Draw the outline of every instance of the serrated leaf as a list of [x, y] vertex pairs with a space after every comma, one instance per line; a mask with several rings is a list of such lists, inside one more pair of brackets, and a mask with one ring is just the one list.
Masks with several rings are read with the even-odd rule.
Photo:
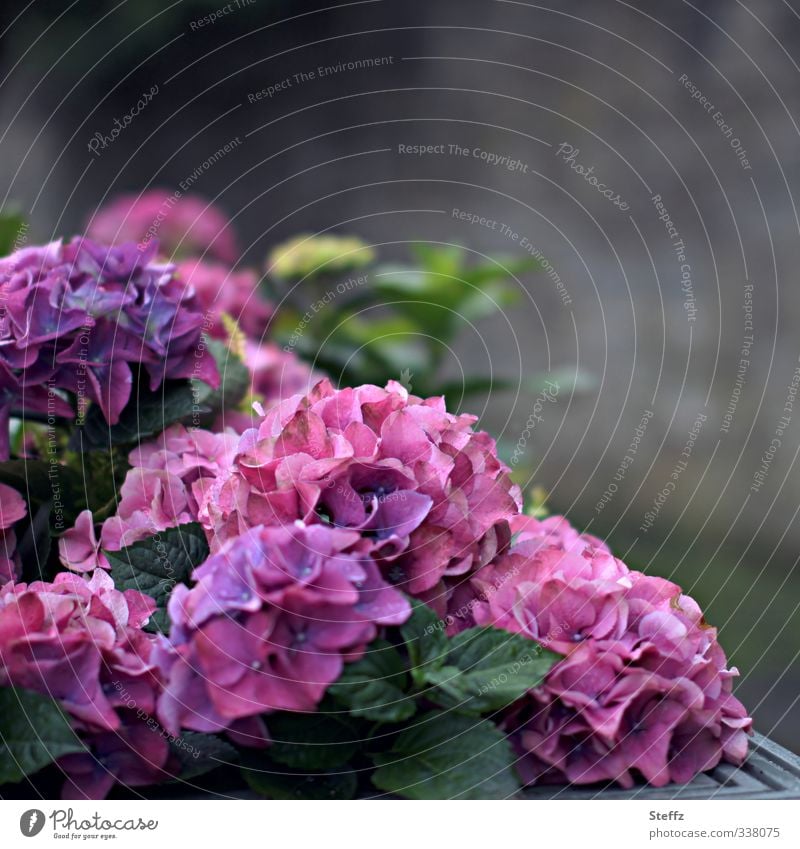
[[155, 599], [158, 609], [152, 618], [153, 625], [160, 630], [167, 630], [166, 603], [172, 589], [176, 584], [188, 581], [192, 571], [208, 557], [209, 549], [202, 527], [196, 523], [189, 523], [162, 531], [158, 534], [138, 541], [120, 551], [104, 551], [111, 566], [111, 575], [118, 590], [135, 589]]
[[379, 640], [370, 644], [365, 656], [358, 661], [347, 665], [339, 679], [329, 689], [329, 694], [339, 703], [349, 708], [351, 715], [381, 722], [399, 722], [409, 718], [416, 710], [414, 698], [408, 695], [408, 680], [403, 659], [397, 650], [386, 641]]
[[445, 665], [438, 669], [428, 669], [425, 682], [434, 685], [434, 689], [425, 693], [427, 698], [445, 707], [452, 707], [477, 713], [499, 710], [511, 704], [532, 688], [540, 684], [551, 667], [561, 658], [524, 636], [493, 628], [470, 628], [450, 640], [450, 648]]
[[357, 779], [355, 773], [347, 771], [313, 774], [270, 772], [247, 769], [242, 771], [246, 781], [253, 790], [266, 798], [277, 800], [341, 800], [354, 798], [357, 788]]
[[62, 756], [84, 751], [85, 747], [70, 726], [69, 721], [57, 703], [50, 698], [31, 691], [10, 687], [2, 687], [0, 691], [0, 783], [15, 783], [45, 767]]
[[218, 735], [184, 731], [178, 739], [171, 741], [170, 746], [180, 765], [177, 777], [182, 780], [188, 780], [196, 778], [222, 766], [229, 765], [238, 761], [238, 753], [235, 747]]
[[380, 789], [410, 799], [504, 799], [513, 796], [520, 786], [513, 769], [514, 758], [508, 738], [489, 721], [452, 713], [433, 711], [419, 717], [398, 736], [390, 752], [374, 756], [377, 768], [372, 778], [373, 784]]
[[413, 680], [418, 684], [425, 682], [426, 671], [439, 668], [444, 664], [448, 651], [448, 643], [444, 623], [430, 607], [417, 600], [412, 600], [412, 615], [401, 628], [401, 633], [407, 647]]
[[362, 745], [354, 724], [336, 716], [297, 714], [281, 712], [269, 716], [269, 731], [273, 742], [269, 749], [269, 756], [273, 761], [295, 769], [312, 772], [332, 769], [346, 764]]

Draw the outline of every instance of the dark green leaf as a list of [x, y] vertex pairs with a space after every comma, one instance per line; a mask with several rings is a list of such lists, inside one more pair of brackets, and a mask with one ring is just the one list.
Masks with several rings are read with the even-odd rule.
[[281, 712], [269, 716], [269, 731], [273, 742], [269, 749], [269, 756], [272, 760], [289, 767], [306, 771], [320, 771], [344, 766], [362, 745], [355, 724], [335, 716]]
[[50, 522], [52, 507], [51, 502], [45, 502], [39, 507], [34, 515], [26, 517], [20, 522], [20, 526], [25, 526], [25, 532], [20, 536], [17, 552], [23, 567], [23, 580], [29, 581], [36, 580], [49, 580], [53, 577], [47, 572], [47, 563], [51, 550]]
[[430, 607], [417, 600], [412, 600], [413, 609], [412, 615], [401, 628], [401, 633], [406, 643], [409, 655], [412, 677], [417, 684], [424, 683], [428, 670], [440, 668], [444, 664], [448, 649], [448, 642], [445, 631], [445, 624]]
[[48, 697], [26, 690], [4, 686], [0, 691], [0, 784], [17, 782], [48, 765], [63, 755], [84, 751], [84, 747], [71, 728], [68, 720], [56, 702]]
[[219, 767], [235, 763], [238, 759], [238, 752], [229, 742], [216, 735], [184, 731], [180, 737], [170, 742], [171, 748], [181, 767], [176, 777], [183, 780], [189, 780], [205, 774]]
[[468, 629], [450, 640], [450, 648], [445, 665], [438, 669], [429, 669], [426, 674], [426, 682], [435, 685], [433, 691], [426, 691], [427, 698], [446, 707], [453, 707], [478, 713], [499, 710], [514, 702], [530, 689], [540, 684], [551, 667], [560, 657], [521, 635], [489, 627]]
[[121, 590], [135, 589], [156, 599], [158, 609], [152, 618], [153, 625], [160, 630], [166, 630], [167, 622], [165, 606], [169, 595], [176, 583], [187, 582], [194, 568], [200, 564], [208, 557], [209, 549], [202, 527], [195, 522], [168, 529], [145, 539], [138, 541], [119, 551], [104, 551], [111, 566], [111, 575], [117, 588]]
[[357, 788], [357, 779], [355, 773], [349, 771], [312, 774], [270, 772], [247, 769], [242, 771], [249, 786], [255, 791], [266, 798], [277, 800], [338, 800], [354, 798]]
[[112, 445], [130, 445], [161, 433], [171, 424], [181, 421], [190, 421], [194, 424], [205, 423], [205, 417], [215, 412], [236, 407], [245, 396], [250, 386], [250, 373], [240, 359], [218, 340], [211, 340], [206, 343], [217, 364], [221, 380], [220, 386], [216, 391], [199, 379], [166, 381], [155, 391], [149, 391], [146, 379], [141, 380], [121, 414], [118, 423], [110, 426], [96, 404], [89, 408], [83, 425], [75, 430], [71, 447], [80, 450], [94, 450]]
[[349, 708], [352, 715], [382, 722], [398, 722], [409, 718], [416, 711], [415, 701], [407, 692], [408, 679], [402, 658], [398, 651], [386, 641], [380, 640], [371, 643], [364, 657], [355, 663], [346, 665], [342, 675], [329, 689], [330, 695], [341, 704]]
[[503, 799], [513, 796], [520, 786], [513, 769], [514, 759], [509, 742], [505, 735], [490, 722], [454, 713], [433, 711], [419, 717], [398, 736], [390, 752], [373, 757], [378, 767], [372, 778], [374, 785], [380, 789], [411, 799]]

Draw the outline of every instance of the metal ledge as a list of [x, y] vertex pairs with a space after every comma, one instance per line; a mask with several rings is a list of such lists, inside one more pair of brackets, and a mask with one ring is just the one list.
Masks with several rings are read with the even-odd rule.
[[698, 776], [687, 784], [655, 788], [644, 785], [627, 790], [607, 785], [595, 785], [582, 787], [553, 785], [529, 788], [522, 793], [523, 799], [645, 799], [649, 800], [702, 799], [800, 799], [800, 758], [762, 735], [753, 734], [747, 761], [739, 768], [724, 763], [708, 773]]

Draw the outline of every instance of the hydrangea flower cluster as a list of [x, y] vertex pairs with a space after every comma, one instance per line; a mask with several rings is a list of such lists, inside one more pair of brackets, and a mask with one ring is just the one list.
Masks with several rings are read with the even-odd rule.
[[370, 553], [390, 581], [413, 595], [430, 600], [445, 598], [446, 582], [487, 565], [510, 540], [508, 518], [519, 510], [519, 491], [497, 457], [494, 442], [487, 434], [473, 430], [474, 416], [448, 414], [442, 398], [423, 399], [410, 395], [402, 385], [392, 380], [385, 389], [371, 385], [336, 390], [324, 379], [307, 396], [295, 396], [273, 407], [256, 427], [244, 432], [230, 470], [216, 479], [199, 508], [213, 548], [259, 524], [285, 526], [297, 520], [355, 530], [368, 544]]
[[16, 536], [12, 525], [27, 515], [27, 508], [24, 500], [15, 489], [4, 484], [0, 483], [0, 586], [7, 583], [19, 579], [19, 559], [16, 553]]
[[216, 206], [195, 194], [185, 195], [180, 192], [163, 189], [154, 189], [138, 194], [122, 194], [101, 208], [88, 220], [86, 232], [89, 238], [109, 244], [136, 242], [142, 247], [158, 242], [162, 254], [172, 258], [195, 256], [206, 256], [230, 265], [239, 260], [240, 253], [236, 237], [226, 215]]
[[356, 532], [321, 526], [306, 526], [299, 522], [285, 527], [256, 527], [229, 541], [194, 572], [194, 587], [177, 586], [168, 604], [172, 627], [169, 645], [158, 648], [159, 662], [168, 681], [158, 703], [158, 714], [164, 727], [176, 735], [181, 727], [205, 732], [229, 729], [245, 739], [258, 740], [256, 717], [273, 710], [314, 711], [328, 686], [340, 676], [345, 661], [358, 658], [381, 626], [402, 624], [411, 613], [407, 598], [384, 582]]
[[98, 567], [108, 569], [108, 562], [102, 550], [120, 550], [138, 540], [177, 525], [197, 521], [200, 503], [204, 502], [211, 483], [230, 466], [238, 443], [238, 437], [232, 430], [218, 434], [200, 429], [189, 429], [176, 423], [154, 441], [142, 444], [130, 453], [129, 460], [132, 465], [120, 490], [120, 497], [116, 514], [105, 521], [98, 541], [91, 511], [83, 511], [72, 528], [66, 531], [59, 540], [59, 555], [65, 567], [76, 572], [86, 573]]
[[189, 259], [177, 264], [177, 274], [194, 292], [201, 308], [211, 319], [207, 318], [208, 332], [216, 338], [225, 339], [228, 333], [221, 316], [228, 315], [234, 319], [242, 332], [254, 339], [259, 339], [265, 332], [273, 313], [273, 307], [259, 292], [259, 277], [254, 271], [247, 269], [235, 271], [220, 263]]
[[334, 274], [357, 269], [370, 264], [375, 258], [375, 251], [359, 238], [344, 236], [301, 234], [275, 247], [267, 258], [266, 268], [269, 274], [280, 279], [298, 279], [317, 274]]
[[116, 780], [133, 786], [165, 780], [169, 748], [166, 738], [141, 718], [154, 716], [160, 684], [159, 673], [153, 661], [154, 637], [142, 631], [155, 605], [151, 598], [132, 590], [118, 592], [108, 574], [99, 569], [91, 578], [60, 572], [53, 582], [9, 583], [0, 588], [0, 686], [14, 686], [35, 691], [58, 700], [87, 747], [87, 752], [63, 756], [58, 763], [67, 776], [66, 797], [103, 798]]
[[25, 248], [0, 261], [0, 292], [4, 306], [0, 321], [0, 460], [8, 457], [8, 420], [13, 409], [70, 417], [75, 415], [63, 392], [74, 393], [81, 408], [89, 399], [98, 404], [108, 422], [114, 424], [130, 398], [133, 379], [131, 364], [141, 364], [148, 373], [151, 390], [157, 388], [164, 379], [195, 377], [215, 386], [220, 383], [213, 357], [196, 355], [203, 327], [203, 315], [191, 290], [174, 276], [174, 266], [154, 262], [156, 243], [141, 252], [133, 243], [112, 248], [78, 238], [66, 244], [57, 241], [45, 246]]
[[637, 774], [656, 787], [674, 781], [681, 783], [725, 760], [737, 764], [743, 762], [752, 721], [731, 691], [735, 669], [727, 670], [725, 655], [696, 602], [671, 581], [631, 571], [595, 538], [580, 535], [558, 516], [542, 522], [522, 517], [511, 524], [521, 534], [514, 548], [471, 579], [472, 591], [481, 599], [470, 609], [477, 624], [489, 624], [525, 635], [565, 657], [551, 669], [544, 683], [510, 709], [504, 721], [521, 758], [520, 769], [527, 782], [586, 783], [613, 781], [630, 788]]

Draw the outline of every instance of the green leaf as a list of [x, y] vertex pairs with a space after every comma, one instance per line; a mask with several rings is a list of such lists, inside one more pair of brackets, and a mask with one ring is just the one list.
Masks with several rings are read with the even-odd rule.
[[153, 393], [140, 384], [138, 393], [135, 389], [130, 400], [122, 412], [118, 422], [112, 426], [107, 423], [98, 405], [93, 405], [89, 408], [83, 424], [75, 430], [71, 446], [79, 450], [95, 450], [115, 445], [131, 445], [160, 433], [173, 423], [186, 419], [193, 415], [199, 415], [211, 412], [211, 408], [206, 402], [212, 390], [210, 386], [198, 380], [193, 387], [190, 381], [166, 381]]
[[245, 396], [250, 386], [250, 373], [240, 359], [218, 340], [209, 340], [205, 343], [216, 362], [221, 379], [221, 386], [216, 390], [199, 379], [164, 381], [156, 391], [150, 391], [145, 378], [141, 379], [115, 425], [108, 425], [98, 405], [93, 405], [89, 408], [83, 425], [77, 428], [73, 436], [72, 447], [81, 450], [94, 450], [112, 445], [131, 445], [158, 434], [175, 422], [190, 421], [194, 424], [203, 424], [212, 413], [235, 408]]
[[513, 768], [514, 759], [508, 739], [492, 722], [453, 713], [433, 711], [419, 717], [398, 736], [390, 752], [373, 756], [378, 767], [371, 780], [379, 789], [411, 799], [504, 799], [513, 796], [520, 787]]
[[47, 565], [51, 550], [50, 522], [52, 509], [52, 503], [48, 501], [42, 504], [33, 516], [28, 516], [20, 523], [25, 525], [25, 532], [21, 535], [17, 548], [17, 553], [23, 566], [23, 579], [27, 581], [38, 580], [52, 580], [52, 575], [48, 574]]
[[187, 780], [196, 778], [222, 766], [230, 765], [238, 760], [238, 753], [235, 747], [221, 737], [211, 734], [183, 731], [180, 737], [170, 742], [170, 746], [180, 765], [177, 777], [182, 780]]
[[281, 712], [269, 716], [269, 731], [273, 742], [269, 749], [269, 756], [272, 760], [289, 767], [305, 771], [321, 771], [343, 766], [361, 748], [362, 742], [354, 724], [336, 716], [315, 715]]
[[11, 253], [15, 250], [25, 246], [26, 239], [26, 235], [28, 227], [22, 214], [16, 211], [6, 211], [0, 214], [0, 256], [4, 257]]
[[[251, 373], [240, 357], [228, 349], [225, 344], [218, 340], [208, 340], [207, 345], [215, 360], [221, 379], [220, 387], [216, 390], [209, 390], [202, 402], [213, 412], [235, 409], [245, 397], [251, 388]], [[194, 385], [198, 388], [207, 386], [198, 380], [194, 380]]]
[[209, 549], [202, 527], [196, 523], [189, 523], [162, 531], [155, 535], [138, 541], [120, 551], [104, 551], [111, 566], [111, 575], [118, 590], [134, 589], [151, 596], [157, 602], [158, 608], [151, 620], [154, 627], [160, 630], [167, 630], [166, 602], [174, 586], [178, 583], [187, 582], [193, 570], [208, 557]]
[[459, 634], [450, 641], [450, 648], [445, 665], [438, 669], [429, 669], [426, 673], [426, 682], [434, 685], [434, 690], [425, 692], [427, 698], [445, 707], [452, 707], [477, 713], [500, 710], [515, 701], [532, 688], [539, 685], [553, 664], [559, 660], [560, 656], [546, 650], [526, 637], [491, 627], [469, 629]]
[[357, 790], [357, 779], [354, 772], [347, 771], [311, 774], [260, 771], [246, 769], [242, 771], [246, 781], [253, 790], [266, 798], [277, 800], [338, 800], [354, 798]]
[[0, 691], [0, 783], [15, 783], [45, 767], [63, 755], [85, 751], [84, 746], [73, 731], [66, 716], [55, 701], [47, 697], [31, 691], [10, 687], [2, 687]]
[[428, 671], [439, 668], [444, 664], [448, 649], [448, 643], [444, 623], [431, 608], [417, 600], [412, 600], [412, 615], [401, 628], [401, 633], [406, 643], [411, 666], [411, 674], [415, 683], [420, 684], [424, 683]]
[[[346, 665], [342, 675], [329, 689], [329, 694], [339, 703], [349, 708], [351, 715], [381, 722], [399, 722], [409, 718], [416, 710], [414, 698], [408, 695], [408, 680], [403, 659], [397, 650], [389, 643], [383, 640], [378, 640], [370, 644], [364, 657], [357, 662]], [[272, 720], [269, 727], [272, 731]]]

